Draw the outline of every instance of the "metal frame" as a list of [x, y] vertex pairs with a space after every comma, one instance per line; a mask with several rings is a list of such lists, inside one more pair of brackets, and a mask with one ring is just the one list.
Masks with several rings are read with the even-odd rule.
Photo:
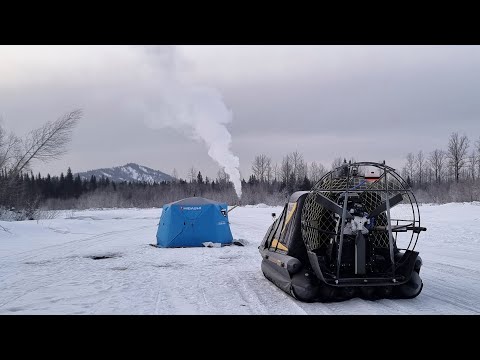
[[[327, 193], [331, 195], [339, 193], [345, 194], [341, 218], [339, 219], [340, 229], [340, 236], [338, 240], [338, 251], [336, 265], [336, 276], [332, 275], [335, 280], [335, 284], [344, 283], [355, 283], [363, 278], [348, 279], [340, 277], [341, 261], [343, 246], [348, 197], [350, 192], [366, 192], [385, 193], [385, 198], [387, 223], [388, 239], [391, 267], [390, 275], [385, 277], [376, 279], [372, 278], [364, 278], [374, 282], [389, 279], [395, 284], [398, 280], [394, 271], [407, 262], [411, 252], [395, 264], [394, 250], [394, 246], [396, 246], [399, 229], [403, 232], [412, 231], [408, 245], [405, 249], [397, 248], [400, 250], [408, 250], [413, 251], [417, 244], [419, 235], [423, 228], [421, 227], [419, 207], [414, 194], [406, 181], [396, 172], [394, 168], [388, 166], [384, 163], [366, 162], [345, 163], [340, 166], [325, 174], [314, 186], [310, 192], [309, 196], [315, 193]], [[381, 184], [382, 180], [384, 185], [383, 189], [367, 189], [355, 190], [356, 186], [352, 189], [350, 185], [351, 178], [351, 171], [353, 167], [359, 168], [369, 166], [383, 170], [383, 174], [371, 184]], [[412, 219], [407, 220], [401, 219], [392, 219], [390, 213], [389, 180], [395, 182], [400, 185], [400, 189], [392, 190], [403, 195], [405, 201], [409, 201], [412, 213]], [[329, 185], [333, 182], [335, 173], [347, 166], [346, 183], [345, 189], [339, 190], [332, 190], [331, 186], [321, 187], [329, 177]], [[317, 228], [318, 232], [325, 233], [338, 236], [338, 226], [336, 232], [332, 234]]]

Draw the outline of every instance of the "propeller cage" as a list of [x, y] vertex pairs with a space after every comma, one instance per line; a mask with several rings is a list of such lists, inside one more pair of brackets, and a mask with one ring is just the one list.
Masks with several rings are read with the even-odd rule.
[[[395, 273], [408, 259], [408, 255], [414, 250], [420, 232], [425, 229], [420, 226], [420, 213], [415, 197], [407, 183], [394, 169], [383, 164], [370, 162], [359, 162], [357, 163], [346, 163], [323, 176], [315, 185], [306, 197], [301, 216], [301, 229], [302, 237], [310, 257], [314, 254], [317, 258], [323, 275], [337, 280], [343, 277], [388, 277], [395, 281]], [[394, 207], [399, 204], [403, 206]]]

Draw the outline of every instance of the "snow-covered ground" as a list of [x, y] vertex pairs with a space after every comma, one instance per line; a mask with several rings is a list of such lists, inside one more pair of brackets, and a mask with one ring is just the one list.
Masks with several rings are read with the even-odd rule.
[[[217, 248], [162, 249], [153, 247], [161, 209], [138, 209], [67, 211], [55, 220], [14, 222], [0, 222], [1, 226], [9, 229], [8, 233], [0, 229], [0, 314], [469, 314], [480, 313], [480, 204], [421, 205], [422, 225], [429, 229], [421, 234], [418, 246], [424, 264], [421, 271], [424, 289], [417, 298], [410, 300], [390, 300], [368, 301], [357, 299], [331, 304], [306, 304], [294, 300], [265, 279], [260, 269], [260, 256], [257, 248], [272, 220], [271, 212], [280, 213], [282, 209], [263, 206], [235, 208], [229, 215], [234, 239], [245, 239], [249, 242], [246, 247], [232, 246]], [[110, 258], [93, 260], [104, 255]]]

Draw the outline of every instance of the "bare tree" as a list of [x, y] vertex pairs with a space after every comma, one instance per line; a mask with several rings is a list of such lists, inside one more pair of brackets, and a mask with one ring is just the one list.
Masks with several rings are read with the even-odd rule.
[[6, 205], [11, 205], [14, 201], [14, 199], [19, 197], [18, 194], [21, 187], [16, 184], [15, 180], [18, 176], [10, 176], [12, 163], [14, 160], [14, 156], [19, 153], [20, 140], [13, 134], [8, 134], [0, 124], [0, 171], [2, 171], [2, 177], [0, 177], [0, 217], [2, 217], [2, 207]]
[[478, 167], [477, 172], [479, 180], [480, 178], [480, 136], [479, 138], [476, 142], [477, 158], [477, 163]]
[[11, 174], [15, 176], [24, 170], [27, 170], [33, 160], [37, 160], [47, 162], [58, 158], [66, 153], [67, 149], [67, 145], [71, 139], [72, 132], [77, 123], [82, 116], [82, 110], [75, 110], [66, 114], [53, 122], [48, 122], [43, 126], [30, 132], [22, 143], [23, 149], [17, 152], [11, 170]]
[[336, 157], [332, 163], [332, 170], [333, 170], [338, 167], [342, 165], [343, 161], [344, 160], [340, 157]]
[[272, 172], [271, 165], [271, 158], [267, 157], [266, 163], [265, 166], [265, 181], [269, 183], [270, 183], [271, 173]]
[[4, 174], [0, 184], [0, 205], [7, 207], [14, 206], [29, 211], [35, 211], [38, 204], [38, 199], [27, 199], [23, 194], [24, 192], [18, 179], [25, 172], [29, 170], [31, 165], [35, 160], [45, 162], [57, 159], [67, 151], [67, 146], [70, 140], [74, 128], [82, 115], [81, 110], [76, 110], [66, 114], [53, 122], [48, 122], [41, 127], [30, 132], [24, 139], [20, 139], [13, 134], [7, 135], [3, 128], [0, 129], [0, 167]]
[[407, 166], [403, 166], [401, 171], [401, 175], [405, 180], [406, 178], [407, 180], [408, 174]]
[[406, 157], [407, 162], [406, 165], [407, 172], [408, 176], [413, 183], [414, 180], [415, 160], [415, 155], [414, 157], [413, 153], [408, 153]]
[[193, 166], [189, 169], [188, 173], [188, 177], [190, 181], [190, 183], [192, 183], [196, 182], [197, 174], [198, 173], [197, 169]]
[[226, 184], [230, 181], [230, 177], [229, 176], [226, 172], [224, 168], [221, 168], [217, 173], [217, 180], [222, 184]]
[[271, 163], [271, 159], [270, 158], [267, 165], [266, 174], [266, 182], [270, 184], [273, 179], [273, 171]]
[[322, 163], [318, 163], [318, 165], [315, 161], [311, 163], [310, 168], [309, 177], [312, 182], [317, 182], [326, 172], [326, 170]]
[[280, 168], [276, 162], [271, 168], [274, 180], [277, 181], [279, 180], [280, 176]]
[[446, 164], [446, 170], [445, 175], [447, 182], [455, 181], [455, 172], [454, 167], [450, 161], [449, 160]]
[[171, 175], [173, 178], [175, 182], [178, 178], [178, 173], [176, 169], [177, 168], [174, 168]]
[[306, 176], [308, 179], [308, 164], [302, 160], [298, 166], [297, 177], [297, 181], [303, 181]]
[[20, 139], [13, 134], [14, 133], [7, 134], [4, 128], [0, 124], [0, 169], [4, 168], [8, 168], [14, 158], [14, 155], [18, 153], [20, 144]]
[[469, 174], [471, 177], [474, 182], [475, 180], [475, 176], [477, 160], [477, 156], [475, 150], [473, 150], [468, 158], [468, 164]]
[[318, 174], [320, 178], [322, 177], [328, 172], [326, 167], [321, 163], [318, 163]]
[[285, 184], [289, 184], [290, 177], [293, 172], [293, 168], [291, 156], [292, 155], [288, 154], [284, 157], [283, 157], [281, 169], [281, 176], [282, 180]]
[[311, 163], [309, 169], [309, 179], [313, 182], [317, 182], [319, 179], [319, 172], [317, 163], [314, 161], [312, 162]]
[[415, 160], [417, 171], [417, 176], [419, 184], [421, 187], [423, 179], [424, 171], [425, 160], [424, 155], [422, 150], [420, 150], [417, 155], [416, 158], [416, 162]]
[[254, 160], [252, 164], [252, 171], [254, 175], [260, 182], [264, 182], [267, 181], [267, 175], [270, 171], [271, 159], [264, 154], [259, 155], [255, 156]]
[[460, 172], [466, 163], [467, 154], [467, 150], [469, 145], [469, 141], [466, 135], [460, 136], [456, 133], [452, 133], [449, 141], [447, 155], [450, 164], [454, 172], [455, 180], [458, 184]]
[[432, 168], [435, 175], [435, 180], [437, 184], [441, 183], [441, 179], [442, 177], [445, 159], [445, 152], [442, 150], [437, 149], [432, 152], [431, 152], [428, 160]]
[[303, 155], [298, 152], [299, 151], [295, 151], [290, 154], [290, 156], [292, 164], [292, 171], [297, 182], [300, 180], [301, 172], [304, 164]]
[[432, 167], [428, 164], [430, 163], [426, 162], [427, 167], [426, 170], [426, 175], [427, 181], [430, 185], [433, 181], [433, 172]]

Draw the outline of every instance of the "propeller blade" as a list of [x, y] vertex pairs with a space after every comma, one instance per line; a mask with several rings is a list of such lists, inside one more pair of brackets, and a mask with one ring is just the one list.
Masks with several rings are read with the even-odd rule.
[[359, 231], [356, 236], [355, 243], [355, 273], [357, 274], [364, 275], [366, 272], [366, 244], [365, 239], [361, 231]]
[[[414, 226], [410, 224], [406, 225], [404, 225], [392, 226], [392, 232], [406, 232], [411, 230], [415, 233], [421, 233], [419, 232], [424, 231], [428, 230], [424, 227], [422, 227]], [[377, 226], [372, 229], [375, 231], [388, 231], [388, 226]]]
[[[386, 205], [386, 200], [379, 205], [369, 214], [369, 218], [375, 217], [386, 211], [387, 206]], [[396, 195], [389, 199], [390, 207], [391, 208], [393, 207], [402, 201], [403, 201], [403, 197], [400, 193]]]
[[[391, 226], [392, 232], [407, 232], [407, 225], [401, 225], [399, 226]], [[374, 227], [375, 232], [376, 231], [382, 231], [387, 232], [388, 230], [388, 226], [378, 226]], [[408, 226], [410, 226], [409, 224]]]
[[[343, 209], [341, 206], [335, 203], [321, 194], [317, 194], [316, 201], [319, 204], [329, 211], [333, 211], [341, 217], [342, 217]], [[348, 211], [346, 214], [346, 218], [348, 219], [352, 219], [353, 217]]]

